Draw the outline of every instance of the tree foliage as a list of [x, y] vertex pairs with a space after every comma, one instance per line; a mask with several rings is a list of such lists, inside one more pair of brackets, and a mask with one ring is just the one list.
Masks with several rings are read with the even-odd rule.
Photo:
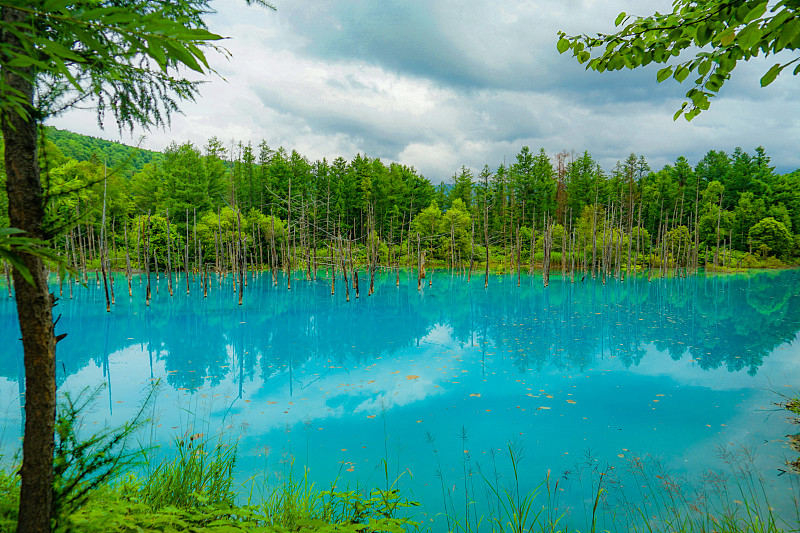
[[782, 256], [788, 253], [791, 249], [793, 241], [792, 235], [782, 222], [780, 222], [771, 217], [766, 217], [753, 226], [749, 231], [749, 236], [754, 248], [762, 252], [766, 255], [771, 255]]
[[[709, 107], [711, 99], [717, 95], [739, 62], [759, 56], [771, 56], [783, 52], [793, 52], [800, 48], [800, 3], [795, 0], [783, 0], [772, 4], [766, 0], [675, 0], [672, 11], [664, 14], [658, 12], [643, 18], [620, 13], [615, 22], [620, 31], [610, 34], [569, 36], [560, 31], [557, 48], [560, 53], [571, 51], [574, 57], [588, 68], [601, 72], [641, 67], [651, 63], [666, 64], [657, 73], [657, 82], [663, 82], [671, 77], [681, 83], [694, 74], [693, 86], [686, 94], [686, 100], [675, 114], [675, 119], [682, 115], [690, 120]], [[786, 61], [772, 65], [760, 79], [761, 86], [767, 86], [787, 68], [799, 61], [800, 57], [792, 57]], [[793, 74], [800, 72], [800, 64], [793, 69]]]

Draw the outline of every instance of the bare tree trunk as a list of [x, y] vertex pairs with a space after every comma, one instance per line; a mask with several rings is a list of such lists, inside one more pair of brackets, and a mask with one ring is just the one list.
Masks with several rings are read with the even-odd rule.
[[417, 233], [417, 238], [418, 244], [417, 248], [418, 256], [418, 291], [421, 291], [422, 282], [423, 276], [424, 278], [423, 271], [423, 261], [421, 249], [421, 240], [420, 235], [421, 234]]
[[110, 307], [109, 290], [106, 269], [106, 257], [107, 252], [105, 244], [106, 224], [106, 197], [107, 181], [104, 176], [103, 212], [102, 213], [100, 243], [100, 265], [102, 274], [107, 310], [107, 312], [110, 312]]
[[167, 207], [166, 212], [167, 243], [167, 276], [168, 290], [171, 296], [173, 295], [172, 276], [171, 249], [171, 233], [169, 217], [169, 210]]
[[331, 264], [331, 296], [333, 296], [335, 292], [336, 266], [336, 259], [334, 254], [331, 250], [330, 242], [328, 244], [328, 257], [332, 259]]
[[291, 230], [291, 216], [292, 202], [291, 189], [292, 181], [290, 176], [288, 187], [287, 214], [287, 223], [286, 227], [287, 231], [287, 254], [288, 258], [287, 277], [287, 290], [291, 290], [291, 273], [292, 267], [291, 262], [292, 252], [291, 247], [292, 243], [291, 238], [292, 235]]
[[132, 273], [130, 257], [129, 249], [128, 245], [127, 222], [124, 227], [124, 237], [126, 245], [126, 275], [129, 291], [129, 296], [132, 296]]
[[546, 215], [544, 226], [543, 237], [543, 284], [545, 288], [549, 285], [550, 269], [550, 262], [552, 246], [552, 223], [547, 219], [550, 218]]
[[471, 218], [472, 225], [471, 232], [470, 257], [470, 261], [468, 271], [467, 282], [469, 283], [471, 279], [471, 274], [473, 269], [474, 263], [474, 246], [475, 242], [474, 240], [475, 224], [474, 215]]
[[[521, 240], [519, 222], [517, 228], [517, 240], [515, 248], [516, 250], [517, 284], [518, 288], [521, 284]], [[524, 203], [523, 205], [523, 211], [524, 209]]]
[[[238, 305], [242, 306], [244, 287], [244, 278], [245, 276], [244, 271], [246, 268], [246, 261], [244, 249], [244, 242], [242, 238], [241, 227], [241, 211], [237, 210], [238, 248], [239, 252], [238, 255], [240, 259], [240, 264], [237, 270], [239, 275], [239, 292]], [[244, 266], [241, 265], [242, 262]]]
[[532, 219], [531, 239], [530, 246], [530, 256], [529, 275], [533, 276], [535, 263], [536, 235], [536, 211], [534, 206], [534, 209]]
[[186, 280], [186, 291], [187, 295], [190, 294], [189, 267], [189, 245], [188, 208], [186, 210], [186, 223], [185, 238], [184, 261], [184, 269]]
[[346, 301], [349, 302], [350, 300], [350, 293], [349, 282], [347, 274], [347, 262], [343, 244], [341, 236], [339, 238], [339, 248], [342, 266], [342, 270], [346, 292]]
[[485, 288], [488, 288], [489, 270], [490, 253], [489, 252], [488, 229], [488, 208], [485, 204], [484, 211], [484, 233], [485, 255]]
[[146, 236], [144, 252], [145, 268], [145, 272], [147, 281], [146, 288], [146, 306], [149, 306], [152, 293], [151, 292], [151, 286], [149, 264], [150, 233], [150, 211], [148, 210], [147, 222], [145, 230]]
[[716, 246], [714, 254], [714, 265], [715, 271], [719, 265], [718, 259], [719, 257], [720, 231], [721, 213], [722, 209], [721, 206], [724, 193], [723, 192], [720, 196], [718, 211], [718, 216], [716, 232]]
[[277, 286], [277, 256], [275, 242], [275, 234], [274, 215], [271, 215], [271, 266], [273, 282], [273, 286]]

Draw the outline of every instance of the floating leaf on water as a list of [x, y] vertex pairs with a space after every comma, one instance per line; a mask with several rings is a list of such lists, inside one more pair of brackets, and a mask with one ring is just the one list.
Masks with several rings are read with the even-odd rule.
[[473, 397], [481, 397], [481, 394], [479, 393], [472, 393], [468, 396]]
[[407, 375], [406, 378], [408, 380], [414, 380], [419, 378], [419, 376], [417, 375]]
[[574, 404], [578, 403], [577, 402], [571, 399], [566, 399], [567, 403]]

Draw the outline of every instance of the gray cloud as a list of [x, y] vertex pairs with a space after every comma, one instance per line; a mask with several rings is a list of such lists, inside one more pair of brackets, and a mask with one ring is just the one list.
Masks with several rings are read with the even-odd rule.
[[[470, 0], [347, 1], [343, 0], [279, 2], [277, 13], [264, 13], [229, 0], [218, 2], [220, 13], [211, 20], [212, 29], [233, 38], [226, 42], [233, 59], [214, 63], [227, 82], [214, 78], [204, 87], [197, 103], [184, 105], [185, 115], [175, 118], [171, 132], [150, 132], [146, 145], [159, 149], [172, 140], [190, 140], [201, 147], [212, 134], [224, 139], [261, 141], [296, 150], [312, 159], [352, 158], [358, 152], [413, 166], [435, 182], [448, 178], [464, 164], [476, 170], [511, 160], [524, 144], [554, 154], [563, 149], [589, 152], [608, 170], [631, 152], [645, 155], [655, 169], [684, 154], [694, 163], [710, 149], [752, 148], [763, 144], [781, 172], [800, 167], [794, 140], [800, 135], [800, 105], [796, 98], [796, 80], [783, 76], [767, 89], [760, 89], [758, 79], [769, 67], [769, 61], [743, 62], [710, 110], [691, 122], [671, 120], [689, 86], [669, 81], [658, 85], [655, 80], [656, 67], [602, 74], [586, 71], [573, 58], [555, 51], [556, 31], [561, 29], [574, 34], [611, 30], [618, 11], [646, 13], [670, 8], [671, 2], [620, 0], [511, 1], [500, 4]], [[97, 135], [93, 118], [75, 111], [53, 122], [59, 126]]]

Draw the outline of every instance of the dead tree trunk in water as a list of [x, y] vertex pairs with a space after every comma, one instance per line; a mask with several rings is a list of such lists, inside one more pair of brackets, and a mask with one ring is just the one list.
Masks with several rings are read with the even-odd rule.
[[[244, 242], [242, 238], [241, 227], [241, 211], [237, 211], [237, 228], [238, 232], [240, 256], [243, 260], [238, 261], [240, 264], [247, 260], [244, 257]], [[238, 305], [242, 306], [244, 286], [244, 269], [246, 269], [246, 262], [244, 267], [240, 266], [238, 270], [239, 274], [239, 290]]]
[[172, 275], [171, 250], [171, 232], [169, 218], [169, 210], [167, 207], [166, 212], [167, 242], [167, 276], [168, 290], [171, 296], [173, 296]]
[[423, 267], [423, 258], [421, 248], [421, 240], [420, 235], [421, 234], [417, 233], [418, 247], [417, 245], [418, 259], [418, 291], [421, 291], [422, 281], [424, 276]]
[[488, 208], [485, 204], [484, 213], [484, 233], [485, 255], [485, 289], [488, 288], [489, 270], [490, 253], [489, 252], [488, 227]]
[[467, 282], [469, 283], [471, 279], [471, 274], [473, 269], [474, 263], [474, 248], [475, 242], [474, 238], [475, 226], [474, 214], [471, 218], [472, 225], [471, 232], [470, 255], [470, 261], [468, 271]]
[[126, 274], [129, 292], [129, 296], [132, 296], [132, 273], [130, 257], [129, 248], [127, 244], [128, 242], [128, 238], [127, 229], [128, 225], [126, 221], [124, 228], [124, 237], [126, 245]]
[[106, 201], [107, 181], [104, 177], [103, 208], [101, 222], [100, 249], [100, 264], [102, 275], [105, 294], [107, 312], [110, 312], [110, 307], [109, 290], [106, 269], [106, 256], [107, 252], [105, 243], [106, 223]]
[[146, 290], [146, 305], [149, 306], [151, 298], [151, 286], [150, 277], [149, 260], [150, 238], [150, 211], [148, 211], [147, 221], [145, 230], [146, 236], [144, 251], [145, 267], [145, 272], [147, 281]]
[[350, 300], [350, 293], [349, 282], [347, 274], [347, 261], [341, 236], [339, 236], [339, 249], [342, 267], [342, 271], [343, 275], [346, 292], [346, 301], [349, 302]]
[[552, 225], [546, 214], [543, 235], [543, 284], [545, 288], [549, 285], [551, 253], [552, 249]]
[[188, 207], [186, 210], [186, 232], [185, 239], [184, 262], [184, 270], [186, 278], [186, 291], [187, 295], [190, 294], [189, 267], [189, 236], [188, 213]]
[[271, 215], [271, 267], [272, 273], [273, 285], [277, 287], [277, 256], [275, 242], [275, 236], [274, 215]]

